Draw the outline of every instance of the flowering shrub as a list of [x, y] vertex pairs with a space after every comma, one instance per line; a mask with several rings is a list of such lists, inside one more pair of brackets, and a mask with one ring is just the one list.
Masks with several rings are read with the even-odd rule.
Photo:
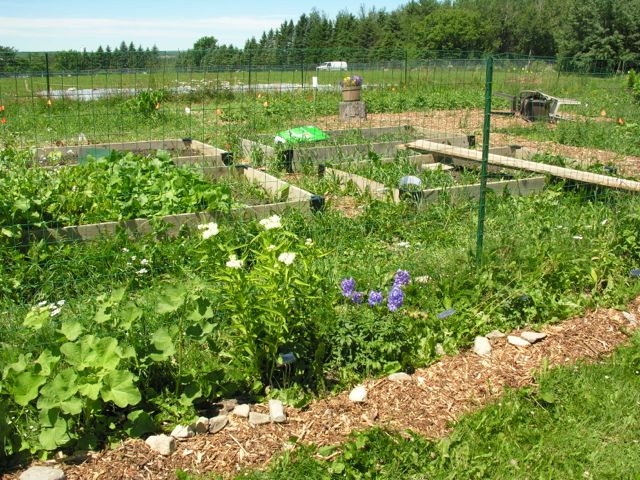
[[297, 360], [292, 367], [302, 372], [310, 367], [314, 360], [314, 352], [318, 346], [316, 316], [323, 303], [329, 305], [330, 299], [322, 294], [321, 277], [313, 260], [318, 257], [318, 252], [312, 241], [300, 239], [283, 228], [280, 217], [276, 215], [259, 221], [259, 231], [244, 251], [231, 253], [222, 273], [216, 276], [222, 295], [220, 314], [230, 320], [228, 343], [229, 368], [235, 372], [230, 375], [260, 391], [265, 385], [273, 383], [281, 355], [292, 353]]
[[343, 78], [340, 82], [340, 86], [343, 87], [358, 87], [362, 85], [362, 77], [361, 77], [357, 75], [353, 75], [351, 76], [347, 76]]

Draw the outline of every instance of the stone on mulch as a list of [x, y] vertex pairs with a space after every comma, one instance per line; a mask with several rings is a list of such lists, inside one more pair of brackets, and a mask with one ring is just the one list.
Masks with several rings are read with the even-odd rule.
[[366, 401], [367, 397], [367, 391], [366, 387], [362, 385], [358, 385], [353, 389], [352, 390], [349, 395], [349, 399], [353, 402], [357, 402], [358, 403]]
[[42, 466], [33, 466], [28, 469], [21, 474], [19, 478], [21, 480], [65, 480], [66, 477], [64, 471], [57, 468], [48, 467]]
[[180, 440], [189, 438], [195, 436], [195, 432], [193, 428], [189, 425], [190, 426], [177, 425], [173, 430], [170, 435], [174, 438]]
[[408, 374], [403, 372], [398, 372], [396, 373], [391, 374], [387, 377], [389, 381], [401, 383], [399, 382], [408, 382], [412, 381], [412, 377]]
[[632, 324], [636, 324], [638, 323], [637, 318], [634, 314], [624, 311], [622, 313], [625, 319], [631, 323]]
[[239, 417], [248, 418], [250, 413], [251, 408], [249, 404], [242, 404], [236, 406], [233, 411], [234, 415]]
[[272, 399], [268, 402], [269, 409], [269, 413], [271, 421], [275, 423], [282, 423], [286, 422], [287, 418], [284, 412], [284, 408], [283, 404], [280, 400]]
[[506, 337], [506, 334], [498, 330], [493, 330], [484, 336], [489, 339], [495, 339], [502, 338]]
[[195, 432], [197, 434], [202, 434], [206, 433], [209, 429], [209, 418], [205, 417], [199, 417], [196, 421], [192, 426], [192, 428]]
[[529, 331], [525, 331], [520, 334], [520, 337], [532, 344], [537, 342], [545, 338], [546, 338], [547, 334], [545, 333]]
[[474, 353], [480, 356], [489, 356], [492, 350], [490, 342], [488, 338], [481, 336], [476, 336], [474, 340], [474, 344], [473, 349]]
[[176, 442], [174, 437], [165, 435], [160, 435], [152, 436], [148, 437], [145, 442], [151, 449], [165, 456], [171, 455], [176, 449]]
[[265, 424], [272, 422], [269, 414], [260, 413], [256, 412], [250, 412], [249, 417], [249, 424], [253, 426]]
[[220, 431], [227, 425], [229, 420], [227, 415], [219, 415], [209, 419], [209, 433], [214, 434]]
[[442, 344], [438, 343], [436, 343], [435, 347], [435, 351], [436, 355], [441, 356], [447, 355], [446, 354], [446, 352], [443, 347]]
[[531, 343], [526, 340], [525, 339], [518, 336], [510, 335], [508, 336], [507, 337], [507, 342], [512, 345], [520, 347], [527, 347], [531, 345]]

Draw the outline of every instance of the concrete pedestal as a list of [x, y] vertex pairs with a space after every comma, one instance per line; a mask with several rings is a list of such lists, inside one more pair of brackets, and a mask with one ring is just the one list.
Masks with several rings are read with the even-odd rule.
[[339, 111], [341, 120], [362, 119], [366, 119], [366, 107], [365, 102], [361, 101], [351, 101], [349, 102], [340, 102]]

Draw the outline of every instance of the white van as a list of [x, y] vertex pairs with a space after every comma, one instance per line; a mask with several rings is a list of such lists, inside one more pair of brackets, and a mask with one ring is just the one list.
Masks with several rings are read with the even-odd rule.
[[331, 62], [326, 62], [319, 65], [316, 68], [317, 71], [340, 71], [348, 69], [347, 62], [341, 61], [329, 61]]

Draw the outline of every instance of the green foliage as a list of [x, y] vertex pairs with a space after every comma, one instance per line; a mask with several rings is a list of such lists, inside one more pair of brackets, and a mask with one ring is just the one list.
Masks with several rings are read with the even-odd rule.
[[232, 203], [229, 190], [223, 186], [206, 181], [200, 172], [175, 166], [167, 153], [161, 152], [154, 156], [145, 156], [112, 152], [109, 157], [90, 160], [86, 164], [50, 169], [29, 165], [29, 160], [22, 154], [9, 150], [3, 150], [0, 168], [4, 174], [0, 180], [0, 221], [3, 236], [11, 238], [20, 236], [20, 228], [31, 226], [62, 226], [146, 217], [202, 211], [228, 211]]
[[124, 108], [136, 114], [138, 114], [144, 117], [156, 119], [162, 117], [162, 103], [167, 97], [166, 93], [162, 90], [143, 90], [124, 103]]

